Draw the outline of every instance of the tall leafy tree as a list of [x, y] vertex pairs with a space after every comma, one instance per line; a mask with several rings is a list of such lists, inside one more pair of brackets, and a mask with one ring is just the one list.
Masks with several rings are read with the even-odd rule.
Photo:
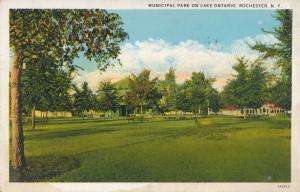
[[205, 114], [207, 114], [208, 110], [209, 107], [214, 106], [214, 110], [217, 106], [215, 102], [219, 102], [217, 101], [213, 101], [213, 99], [217, 99], [217, 92], [216, 90], [212, 88], [212, 82], [214, 81], [205, 77], [204, 73], [200, 72], [193, 72], [190, 80], [187, 80], [179, 87], [178, 92], [176, 98], [176, 105], [179, 110], [182, 110], [188, 112], [193, 112], [194, 114], [198, 114], [201, 112]]
[[95, 104], [95, 99], [94, 95], [92, 91], [88, 86], [88, 82], [84, 82], [81, 87], [82, 88], [78, 88], [74, 89], [76, 90], [74, 94], [74, 106], [75, 110], [77, 113], [77, 115], [84, 117], [84, 112], [88, 112], [90, 110], [94, 108]]
[[191, 80], [187, 82], [189, 83], [191, 93], [192, 109], [195, 113], [202, 111], [206, 114], [207, 113], [207, 109], [209, 105], [209, 95], [211, 91], [212, 87], [211, 86], [211, 81], [208, 79], [206, 79], [204, 73], [200, 72], [193, 72], [192, 75]]
[[281, 73], [279, 78], [277, 79], [276, 84], [274, 84], [272, 89], [277, 93], [273, 95], [273, 99], [272, 97], [273, 102], [286, 109], [291, 109], [291, 97], [292, 77], [291, 79], [292, 71], [292, 10], [277, 10], [274, 16], [277, 21], [279, 21], [279, 26], [275, 27], [273, 31], [267, 31], [263, 29], [265, 33], [273, 34], [278, 41], [277, 43], [271, 44], [262, 43], [261, 41], [257, 41], [254, 45], [250, 45], [251, 48], [261, 53], [261, 57], [264, 59], [272, 58], [276, 60], [275, 67], [279, 69]]
[[118, 56], [120, 52], [120, 43], [124, 41], [127, 36], [127, 34], [122, 27], [121, 17], [117, 14], [108, 12], [104, 10], [92, 9], [94, 10], [64, 10], [46, 9], [42, 10], [36, 9], [11, 9], [9, 13], [10, 37], [10, 47], [14, 53], [13, 62], [11, 68], [11, 110], [12, 132], [12, 166], [14, 170], [18, 170], [25, 166], [25, 160], [23, 138], [22, 113], [21, 79], [23, 66], [33, 65], [39, 57], [45, 56], [53, 58], [57, 64], [65, 67], [74, 68], [72, 61], [81, 51], [90, 60], [94, 59], [98, 64], [98, 68], [102, 70], [119, 63]]
[[23, 69], [22, 79], [22, 83], [21, 85], [22, 91], [23, 111], [31, 114], [31, 117], [32, 129], [35, 130], [35, 112], [36, 108], [41, 106], [42, 105], [42, 101], [47, 97], [47, 93], [45, 90], [47, 82], [49, 82], [50, 78], [50, 77], [46, 75], [42, 75], [44, 69], [47, 68], [50, 72], [51, 66], [49, 63], [44, 63], [44, 65], [38, 65], [37, 63], [34, 65], [30, 65]]
[[55, 106], [57, 111], [70, 111], [71, 109], [71, 99], [72, 81], [72, 72], [66, 72], [62, 70], [59, 70], [56, 74], [57, 83], [54, 83], [58, 86], [53, 90], [55, 91], [55, 95], [57, 96], [55, 101], [56, 101], [57, 104]]
[[233, 79], [226, 84], [223, 91], [224, 96], [227, 98], [227, 102], [231, 103], [244, 110], [247, 106], [249, 98], [248, 93], [248, 89], [247, 85], [248, 75], [247, 65], [248, 61], [243, 57], [241, 58], [236, 58], [237, 62], [233, 67], [236, 73], [237, 74], [233, 75]]
[[208, 99], [209, 103], [208, 105], [211, 110], [216, 113], [217, 111], [218, 113], [221, 107], [221, 98], [219, 93], [216, 89], [212, 88], [211, 89], [208, 94]]
[[266, 96], [267, 84], [267, 77], [268, 75], [265, 69], [261, 60], [259, 58], [251, 63], [243, 57], [241, 58], [237, 58], [237, 63], [233, 67], [236, 73], [230, 81], [225, 85], [222, 95], [227, 104], [232, 104], [243, 110], [245, 115], [246, 108], [252, 108], [256, 109], [262, 106], [266, 99], [265, 94]]
[[139, 107], [140, 109], [140, 113], [143, 113], [143, 106], [146, 107], [150, 107], [158, 104], [160, 98], [160, 94], [158, 92], [157, 82], [157, 78], [150, 79], [150, 70], [145, 69], [137, 76], [133, 74], [132, 74], [130, 79], [129, 80], [129, 88], [125, 99], [128, 106], [132, 108]]
[[247, 107], [256, 109], [261, 107], [264, 103], [266, 101], [267, 81], [268, 74], [265, 67], [264, 67], [262, 62], [259, 58], [251, 64], [249, 69], [248, 71], [247, 88], [248, 89], [246, 94], [248, 95], [247, 97], [248, 101], [247, 103]]
[[120, 101], [119, 94], [118, 96], [118, 91], [115, 85], [110, 81], [104, 81], [99, 84], [98, 89], [97, 99], [98, 103], [98, 109], [106, 111], [111, 111], [115, 112], [118, 108]]
[[187, 83], [188, 82], [183, 83], [183, 84], [178, 86], [176, 97], [176, 108], [179, 110], [186, 112], [190, 112], [192, 111], [192, 107], [191, 92]]
[[70, 96], [69, 92], [71, 87], [71, 71], [67, 72], [57, 66], [51, 58], [42, 59], [38, 62], [33, 65], [29, 65], [23, 69], [22, 80], [22, 89], [23, 111], [31, 112], [32, 128], [35, 129], [35, 109], [45, 111], [51, 110], [55, 111], [64, 111], [70, 109]]
[[177, 87], [175, 74], [175, 70], [172, 68], [170, 68], [168, 72], [168, 73], [165, 74], [165, 78], [163, 82], [162, 80], [162, 87], [161, 89], [162, 93], [162, 97], [160, 101], [160, 104], [163, 109], [163, 111], [175, 111], [176, 109], [176, 91]]

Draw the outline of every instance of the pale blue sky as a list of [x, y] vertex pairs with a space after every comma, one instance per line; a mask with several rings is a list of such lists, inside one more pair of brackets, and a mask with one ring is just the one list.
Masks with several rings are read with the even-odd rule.
[[189, 39], [193, 40], [197, 40], [203, 43], [211, 41], [217, 40], [224, 44], [232, 42], [233, 40], [240, 39], [247, 36], [254, 36], [261, 33], [261, 26], [268, 28], [272, 28], [275, 24], [272, 14], [275, 12], [271, 10], [118, 10], [117, 13], [123, 18], [124, 26], [130, 37], [129, 41], [132, 42], [139, 40], [144, 40], [149, 38], [158, 39], [163, 39], [169, 42], [176, 43]]
[[[262, 33], [261, 28], [262, 27], [269, 30], [278, 25], [272, 16], [275, 11], [271, 10], [110, 10], [119, 14], [123, 20], [125, 29], [129, 35], [129, 39], [125, 41], [128, 42], [133, 43], [137, 41], [144, 41], [150, 39], [161, 39], [171, 44], [177, 44], [189, 40], [193, 40], [207, 46], [211, 43], [217, 43], [222, 46], [222, 51], [226, 51], [230, 44], [235, 41], [247, 37], [254, 37]], [[94, 63], [87, 60], [82, 56], [73, 62], [83, 67], [87, 71], [93, 71], [97, 68]]]

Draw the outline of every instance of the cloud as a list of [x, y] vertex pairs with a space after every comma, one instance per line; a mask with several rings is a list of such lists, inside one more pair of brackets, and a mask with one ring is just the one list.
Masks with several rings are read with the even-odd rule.
[[99, 81], [108, 80], [116, 81], [130, 75], [130, 73], [139, 73], [142, 69], [147, 69], [151, 70], [153, 76], [163, 79], [164, 75], [169, 69], [171, 67], [175, 68], [176, 74], [177, 82], [180, 83], [189, 78], [192, 72], [199, 71], [203, 71], [205, 75], [211, 78], [217, 78], [213, 86], [220, 90], [231, 76], [233, 72], [232, 67], [235, 62], [235, 56], [245, 56], [246, 58], [253, 59], [257, 58], [258, 53], [250, 49], [246, 43], [254, 44], [257, 39], [265, 43], [274, 43], [278, 41], [270, 34], [268, 35], [258, 35], [254, 38], [248, 37], [234, 41], [224, 49], [223, 46], [206, 46], [198, 41], [188, 40], [175, 44], [167, 42], [162, 39], [150, 39], [142, 41], [137, 41], [133, 43], [127, 42], [121, 48], [121, 53], [119, 57], [123, 65], [112, 68], [105, 72], [101, 73], [97, 71], [89, 72], [81, 72], [81, 75], [75, 78], [76, 83], [88, 82], [93, 90], [95, 90]]
[[166, 73], [170, 67], [175, 68], [180, 82], [184, 76], [195, 71], [204, 71], [208, 76], [221, 75], [226, 75], [227, 71], [231, 69], [231, 65], [227, 63], [231, 63], [235, 60], [230, 53], [219, 51], [206, 47], [197, 41], [188, 40], [184, 42], [180, 42], [179, 44], [171, 44], [160, 39], [159, 40], [150, 39], [146, 41], [131, 43], [127, 43], [123, 46], [120, 58], [124, 65], [122, 69], [126, 72], [132, 72], [136, 73], [141, 71], [144, 68], [150, 69], [154, 73], [158, 75]]
[[[255, 41], [259, 41], [265, 44], [270, 45], [277, 43], [278, 43], [278, 40], [271, 34], [260, 34], [262, 35], [258, 35], [253, 38], [251, 37], [246, 37], [242, 39], [237, 40], [232, 43], [230, 47], [230, 51], [233, 55], [238, 56], [243, 56], [248, 59], [253, 60], [255, 60], [259, 55], [257, 51], [251, 50], [247, 44], [253, 45], [257, 42]], [[273, 68], [275, 60], [273, 59], [267, 59], [265, 62], [265, 66], [271, 70], [273, 71], [274, 70]]]
[[247, 44], [251, 44], [252, 45], [256, 43], [256, 41], [259, 41], [265, 44], [273, 44], [278, 42], [278, 40], [271, 34], [260, 34], [262, 35], [258, 35], [253, 38], [251, 37], [245, 37], [245, 38], [234, 41], [233, 42], [230, 46], [230, 52], [234, 54], [235, 55], [244, 56], [250, 59], [255, 59], [258, 55], [259, 54], [255, 51], [251, 50]]

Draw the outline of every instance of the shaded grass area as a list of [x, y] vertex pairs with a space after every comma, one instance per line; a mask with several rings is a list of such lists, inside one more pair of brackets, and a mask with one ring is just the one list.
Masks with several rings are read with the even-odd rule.
[[[30, 131], [30, 126], [25, 124], [25, 155], [33, 161], [39, 161], [41, 165], [32, 168], [31, 174], [26, 181], [100, 182], [213, 182], [290, 182], [290, 118], [282, 116], [243, 120], [235, 117], [216, 116], [207, 118], [199, 119], [199, 123], [195, 125], [195, 119], [177, 120], [166, 120], [162, 118], [156, 118], [146, 122], [129, 122], [125, 119], [107, 120], [100, 119], [86, 120], [51, 120], [48, 124], [41, 122], [37, 124], [38, 131]], [[70, 162], [63, 166], [63, 160], [56, 157], [68, 157]], [[63, 168], [59, 168], [62, 172], [57, 173], [56, 165], [61, 163]], [[48, 157], [54, 157], [49, 161], [54, 163], [47, 163]], [[47, 157], [45, 161], [40, 159], [42, 157]]]
[[49, 180], [49, 179], [63, 174], [79, 167], [79, 161], [73, 158], [69, 157], [47, 156], [43, 156], [41, 157], [27, 158], [26, 163], [26, 167], [21, 171], [17, 172], [10, 168], [10, 181], [36, 182], [40, 182]]

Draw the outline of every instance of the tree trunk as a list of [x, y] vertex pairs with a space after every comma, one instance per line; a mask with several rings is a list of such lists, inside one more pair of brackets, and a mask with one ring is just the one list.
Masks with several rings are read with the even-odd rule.
[[32, 129], [35, 130], [35, 112], [36, 106], [34, 103], [31, 114], [31, 119]]
[[26, 118], [26, 122], [28, 122], [30, 119], [30, 113], [28, 111]]
[[141, 112], [140, 110], [140, 114], [144, 113], [143, 112], [143, 108], [141, 104], [140, 108]]
[[20, 170], [25, 166], [24, 144], [23, 137], [22, 113], [22, 106], [21, 87], [20, 85], [21, 81], [22, 67], [22, 63], [20, 59], [16, 55], [12, 64], [11, 71], [11, 105], [12, 138], [12, 166], [15, 171]]
[[43, 116], [43, 120], [45, 121], [45, 112], [44, 111], [42, 112]]
[[46, 116], [45, 114], [46, 118], [46, 122], [48, 122], [48, 109], [46, 112]]

